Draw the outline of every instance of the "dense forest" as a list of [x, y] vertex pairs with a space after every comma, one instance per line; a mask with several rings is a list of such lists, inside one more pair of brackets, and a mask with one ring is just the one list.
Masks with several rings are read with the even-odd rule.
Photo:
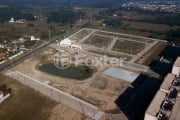
[[1, 23], [6, 21], [10, 20], [11, 17], [14, 17], [16, 19], [14, 20], [21, 19], [25, 19], [31, 21], [35, 20], [34, 15], [31, 13], [23, 13], [21, 9], [16, 8], [12, 7], [3, 7], [5, 8], [0, 8], [0, 21]]
[[10, 5], [25, 6], [23, 5], [28, 6], [37, 6], [35, 5], [42, 6], [61, 6], [61, 7], [65, 5], [68, 6], [69, 4], [69, 6], [73, 5], [82, 6], [100, 7], [100, 6], [103, 7], [107, 7], [111, 5], [117, 3], [119, 3], [124, 0], [0, 0], [1, 5], [2, 4]]
[[72, 10], [62, 9], [57, 10], [59, 11], [54, 11], [50, 12], [47, 16], [48, 17], [47, 21], [48, 23], [50, 22], [54, 22], [63, 24], [67, 24], [71, 23], [70, 24], [74, 23], [77, 19], [82, 18], [86, 17], [85, 16], [85, 13], [83, 12], [77, 12], [77, 13]]

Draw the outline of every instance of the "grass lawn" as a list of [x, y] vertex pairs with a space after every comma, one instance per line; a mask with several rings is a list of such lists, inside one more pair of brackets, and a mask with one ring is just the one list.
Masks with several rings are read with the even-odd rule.
[[12, 89], [12, 93], [11, 97], [6, 100], [1, 104], [0, 105], [0, 120], [48, 120], [49, 117], [53, 108], [57, 103], [56, 102], [34, 90], [19, 83], [14, 80], [3, 75], [0, 75], [0, 85], [6, 85]]

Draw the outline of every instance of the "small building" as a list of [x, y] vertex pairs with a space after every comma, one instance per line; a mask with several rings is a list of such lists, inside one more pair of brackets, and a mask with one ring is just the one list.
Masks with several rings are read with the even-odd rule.
[[61, 40], [61, 43], [60, 41], [59, 46], [66, 47], [70, 47], [72, 43], [72, 41], [68, 38], [63, 39], [65, 40]]
[[105, 27], [107, 25], [104, 23], [101, 25]]
[[72, 44], [70, 47], [77, 50], [81, 50], [82, 48], [80, 45]]
[[7, 55], [5, 51], [1, 50], [0, 51], [0, 60], [4, 60], [5, 59]]
[[21, 24], [25, 23], [25, 19], [19, 19], [21, 20], [16, 20], [15, 23]]
[[180, 76], [180, 57], [178, 57], [175, 62], [172, 69], [172, 74], [175, 74], [176, 76]]
[[32, 41], [39, 41], [40, 39], [41, 38], [36, 38], [33, 36], [31, 36], [30, 39]]
[[10, 18], [9, 23], [15, 23], [14, 18], [12, 16], [11, 19]]
[[117, 14], [113, 14], [114, 18], [115, 17], [119, 16]]
[[39, 41], [41, 39], [39, 38], [34, 37], [36, 36], [31, 36], [26, 35], [22, 36], [20, 39], [19, 37], [19, 41], [30, 41], [28, 40], [33, 41]]
[[10, 97], [11, 93], [11, 88], [7, 88], [7, 86], [3, 85], [1, 85], [0, 88], [0, 103], [1, 103], [9, 97]]

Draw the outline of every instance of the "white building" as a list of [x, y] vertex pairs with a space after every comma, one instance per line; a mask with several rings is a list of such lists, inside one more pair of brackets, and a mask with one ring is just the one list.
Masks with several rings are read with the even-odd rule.
[[73, 49], [79, 50], [83, 48], [79, 45], [75, 44], [73, 44], [73, 40], [72, 42], [69, 38], [65, 38], [65, 39], [60, 41], [58, 44], [58, 46], [65, 47], [69, 47]]
[[12, 16], [9, 22], [10, 23], [15, 23], [14, 18]]
[[31, 36], [30, 39], [32, 41], [39, 41], [40, 39], [41, 38], [36, 38], [33, 36]]
[[161, 91], [158, 91], [154, 98], [153, 99], [150, 105], [146, 111], [144, 120], [158, 120], [158, 116], [160, 116], [158, 114], [161, 108], [160, 107], [163, 102], [166, 95], [167, 94]]
[[81, 50], [82, 48], [80, 45], [72, 44], [70, 47], [77, 50]]
[[171, 87], [173, 80], [174, 82], [175, 76], [176, 75], [169, 73], [164, 79], [162, 85], [161, 83], [160, 91], [165, 92], [163, 93], [168, 93], [169, 91], [170, 86]]
[[175, 76], [180, 76], [180, 57], [178, 57], [175, 62], [173, 66], [172, 73], [173, 74], [177, 75]]
[[65, 40], [61, 40], [61, 43], [60, 41], [59, 46], [66, 47], [70, 47], [72, 43], [72, 41], [68, 38], [63, 39]]

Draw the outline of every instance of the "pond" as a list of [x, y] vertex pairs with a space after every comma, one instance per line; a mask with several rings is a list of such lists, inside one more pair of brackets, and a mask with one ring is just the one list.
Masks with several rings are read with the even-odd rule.
[[94, 71], [95, 70], [87, 66], [77, 66], [71, 65], [69, 68], [65, 69], [60, 69], [56, 67], [53, 63], [46, 63], [44, 64], [39, 64], [37, 67], [40, 71], [50, 74], [61, 77], [69, 78], [79, 80], [84, 80], [92, 76], [92, 75]]

